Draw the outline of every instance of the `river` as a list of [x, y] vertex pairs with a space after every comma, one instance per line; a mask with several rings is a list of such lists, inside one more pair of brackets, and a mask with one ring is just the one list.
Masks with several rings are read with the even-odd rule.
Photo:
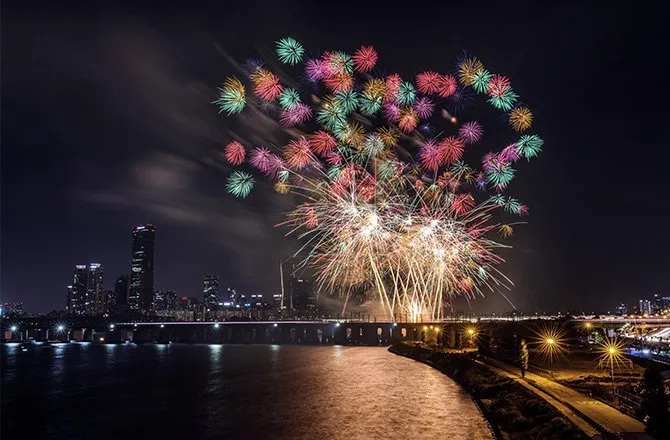
[[475, 440], [492, 438], [486, 422], [468, 395], [449, 378], [428, 366], [375, 347], [238, 345], [100, 345], [72, 343], [21, 351], [17, 344], [3, 344], [2, 352], [2, 438], [59, 439], [254, 439], [468, 439]]

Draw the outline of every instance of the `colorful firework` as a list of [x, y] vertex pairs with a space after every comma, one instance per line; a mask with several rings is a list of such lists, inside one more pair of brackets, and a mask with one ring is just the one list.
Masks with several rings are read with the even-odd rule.
[[219, 107], [219, 113], [224, 112], [224, 111], [229, 115], [241, 112], [244, 108], [246, 104], [246, 96], [244, 87], [240, 81], [233, 77], [231, 77], [226, 79], [222, 88], [219, 88], [219, 97], [212, 103]]
[[286, 37], [276, 42], [276, 52], [279, 60], [284, 63], [291, 65], [295, 65], [301, 61], [304, 53], [304, 49], [300, 43], [291, 37]]
[[234, 171], [229, 177], [227, 183], [227, 191], [231, 194], [237, 197], [242, 198], [247, 197], [251, 191], [255, 183], [254, 178], [250, 174], [240, 171]]
[[[372, 46], [361, 46], [350, 55], [343, 51], [331, 51], [305, 61], [303, 81], [289, 81], [303, 86], [288, 87], [280, 81], [290, 75], [267, 69], [274, 64], [255, 60], [245, 66], [256, 97], [249, 106], [271, 109], [281, 134], [289, 139], [277, 142], [269, 129], [266, 145], [281, 145], [274, 150], [264, 147], [249, 148], [248, 163], [270, 180], [277, 194], [294, 194], [301, 199], [282, 224], [306, 243], [299, 253], [306, 256], [299, 266], [313, 268], [319, 291], [367, 290], [376, 294], [391, 319], [425, 320], [442, 318], [445, 300], [458, 294], [470, 297], [511, 283], [497, 268], [502, 261], [496, 250], [502, 246], [489, 236], [494, 233], [509, 239], [516, 223], [496, 220], [497, 216], [527, 215], [528, 207], [505, 191], [515, 176], [519, 158], [535, 158], [544, 144], [537, 135], [525, 135], [482, 157], [481, 166], [468, 163], [484, 133], [481, 123], [471, 120], [462, 123], [451, 113], [467, 110], [478, 95], [495, 109], [510, 113], [506, 116], [514, 129], [521, 132], [529, 128], [533, 115], [527, 107], [516, 104], [518, 98], [506, 77], [489, 72], [476, 57], [462, 58], [455, 74], [424, 71], [416, 76], [416, 85], [396, 74], [374, 75], [379, 56]], [[221, 113], [239, 113], [246, 105], [244, 85], [234, 78], [227, 79], [216, 102]], [[282, 63], [292, 65], [302, 63], [305, 50], [295, 39], [285, 38], [277, 42], [277, 58]], [[251, 174], [238, 170], [228, 177], [227, 190], [237, 197], [246, 197], [255, 185]], [[224, 150], [226, 162], [240, 167], [248, 159], [244, 145], [232, 141]]]
[[516, 131], [521, 132], [529, 129], [531, 125], [533, 120], [533, 116], [531, 110], [526, 107], [518, 107], [511, 110], [509, 116], [509, 123]]

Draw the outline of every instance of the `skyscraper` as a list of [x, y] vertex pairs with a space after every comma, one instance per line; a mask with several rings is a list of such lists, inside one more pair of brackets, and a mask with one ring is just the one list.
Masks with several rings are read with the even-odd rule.
[[115, 295], [115, 301], [116, 305], [121, 306], [128, 304], [128, 277], [125, 275], [120, 275], [116, 280], [114, 289]]
[[130, 282], [128, 301], [131, 310], [146, 312], [150, 310], [153, 302], [154, 286], [154, 252], [155, 230], [153, 225], [148, 224], [139, 226], [133, 228], [132, 254]]
[[89, 263], [87, 270], [87, 278], [86, 282], [87, 298], [86, 314], [92, 315], [97, 314], [102, 314], [106, 312], [107, 304], [106, 294], [104, 290], [104, 273], [102, 265], [98, 263]]
[[75, 265], [73, 273], [73, 281], [71, 285], [67, 286], [66, 301], [66, 312], [79, 315], [88, 315], [104, 313], [107, 301], [104, 290], [103, 266], [98, 263], [92, 263], [88, 265]]
[[219, 284], [218, 275], [205, 275], [203, 283], [203, 303], [207, 311], [213, 311], [217, 309], [219, 300]]
[[639, 313], [645, 315], [645, 314], [649, 315], [652, 314], [652, 304], [650, 300], [639, 300]]

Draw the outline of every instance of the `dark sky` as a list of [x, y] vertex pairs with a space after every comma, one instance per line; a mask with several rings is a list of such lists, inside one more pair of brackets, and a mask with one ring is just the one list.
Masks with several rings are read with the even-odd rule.
[[[234, 2], [212, 1], [178, 10], [158, 1], [125, 7], [114, 1], [102, 8], [72, 8], [57, 2], [2, 2], [2, 301], [21, 300], [29, 312], [62, 308], [74, 263], [95, 262], [104, 264], [107, 286], [129, 269], [131, 225], [149, 222], [156, 224], [156, 288], [171, 288], [184, 295], [200, 295], [203, 273], [218, 272], [227, 285], [268, 292], [278, 287], [277, 264], [295, 245], [273, 226], [287, 206], [264, 190], [241, 202], [224, 193], [226, 170], [220, 159], [222, 147], [232, 139], [225, 122], [210, 103], [220, 82], [234, 70], [229, 58], [240, 60], [272, 46], [274, 40], [291, 34], [313, 51], [328, 49], [352, 50], [362, 44], [375, 45], [384, 68], [409, 76], [427, 69], [448, 71], [463, 48], [479, 56], [492, 71], [506, 74], [535, 114], [535, 131], [545, 139], [545, 151], [519, 175], [518, 193], [532, 208], [528, 225], [517, 228], [505, 271], [515, 283], [509, 299], [521, 310], [611, 309], [614, 304], [668, 291], [670, 284], [670, 237], [666, 234], [669, 150], [665, 133], [669, 92], [662, 61], [667, 51], [661, 14], [643, 1], [614, 3], [604, 6], [503, 3], [490, 7], [481, 2], [439, 2], [439, 7], [403, 1], [404, 8], [346, 5], [341, 2]], [[473, 305], [475, 311], [509, 310], [503, 298], [494, 295]]]

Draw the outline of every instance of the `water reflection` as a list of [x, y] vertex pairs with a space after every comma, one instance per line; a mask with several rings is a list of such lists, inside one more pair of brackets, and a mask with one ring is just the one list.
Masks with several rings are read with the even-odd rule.
[[[29, 353], [17, 351], [15, 347], [3, 346], [3, 436], [14, 428], [24, 438], [114, 438], [283, 439], [421, 439], [446, 438], [479, 440], [491, 438], [485, 422], [473, 402], [455, 383], [432, 368], [389, 353], [381, 347], [330, 347], [215, 345], [91, 345], [67, 344]], [[36, 423], [19, 426], [20, 408], [29, 408]]]

